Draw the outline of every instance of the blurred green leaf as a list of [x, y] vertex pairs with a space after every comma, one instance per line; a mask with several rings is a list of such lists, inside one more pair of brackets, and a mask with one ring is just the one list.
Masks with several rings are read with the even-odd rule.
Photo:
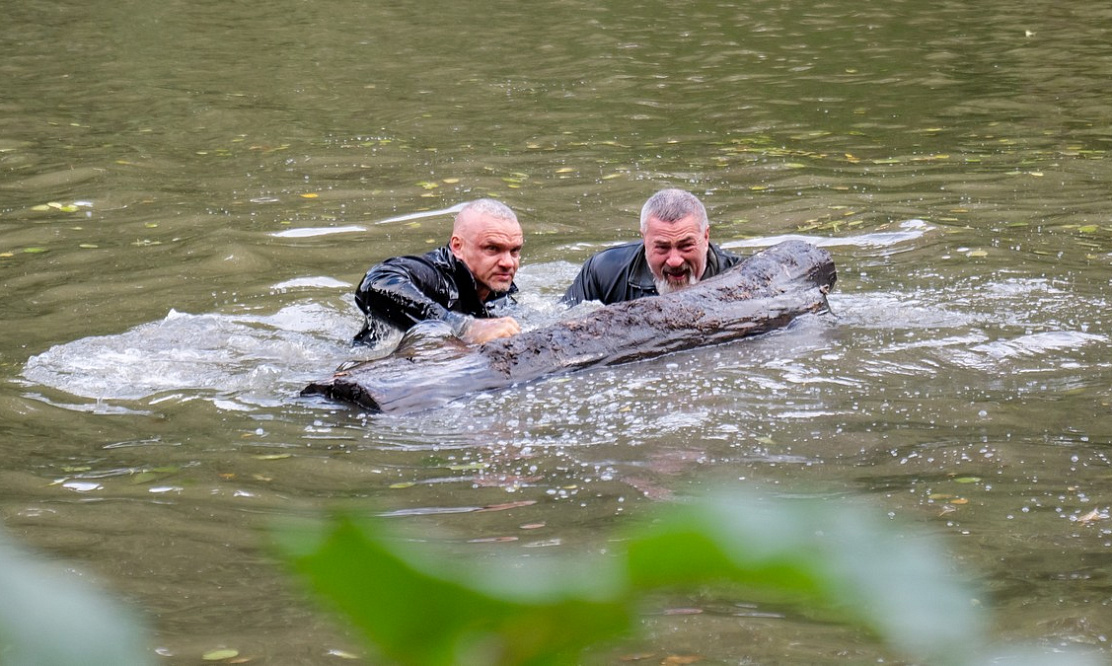
[[[769, 500], [742, 494], [720, 494], [701, 501], [671, 506], [609, 543], [610, 554], [589, 560], [520, 558], [484, 562], [482, 568], [445, 552], [433, 558], [435, 548], [386, 536], [381, 522], [356, 523], [343, 516], [312, 526], [312, 532], [284, 530], [277, 533], [286, 557], [311, 583], [313, 588], [336, 605], [384, 655], [399, 663], [418, 665], [477, 664], [573, 664], [584, 647], [623, 637], [648, 595], [716, 586], [751, 601], [756, 597], [835, 613], [838, 620], [868, 628], [898, 651], [924, 664], [955, 665], [998, 663], [985, 650], [985, 621], [972, 590], [955, 579], [944, 553], [928, 536], [907, 533], [892, 521], [853, 504], [815, 499]], [[1051, 662], [1058, 666], [1095, 663], [1076, 654], [1061, 654]], [[1034, 663], [1045, 656], [1023, 649], [1008, 657]]]
[[802, 500], [770, 502], [742, 495], [721, 495], [699, 503], [674, 508], [629, 539], [630, 578], [638, 588], [690, 586], [716, 582], [734, 584], [779, 595], [782, 600], [807, 600], [837, 611], [872, 630], [904, 653], [928, 658], [935, 663], [963, 663], [980, 646], [983, 627], [969, 592], [943, 568], [944, 556], [923, 539], [901, 536], [888, 524], [869, 519], [867, 512], [844, 504]]
[[[360, 528], [348, 518], [338, 518], [324, 535], [286, 535], [284, 546], [295, 568], [310, 580], [312, 587], [338, 606], [382, 653], [399, 663], [429, 665], [472, 664], [562, 664], [587, 645], [626, 631], [632, 622], [625, 604], [545, 586], [501, 586], [502, 581], [478, 577], [460, 582], [438, 573], [419, 554], [402, 554], [398, 545]], [[552, 578], [540, 577], [533, 581], [547, 582]]]
[[0, 662], [5, 666], [137, 666], [149, 663], [140, 624], [132, 615], [75, 573], [38, 562], [34, 556], [10, 545], [0, 536]]

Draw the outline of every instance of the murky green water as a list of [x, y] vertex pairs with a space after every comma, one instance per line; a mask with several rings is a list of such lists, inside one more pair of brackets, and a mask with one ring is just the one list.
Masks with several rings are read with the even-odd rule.
[[[191, 664], [206, 650], [229, 645], [260, 664], [333, 663], [357, 647], [344, 629], [303, 600], [263, 547], [270, 519], [338, 506], [445, 531], [465, 553], [599, 550], [625, 517], [721, 484], [789, 494], [867, 497], [880, 510], [945, 536], [956, 569], [983, 579], [998, 639], [1107, 651], [1112, 628], [1112, 489], [1109, 324], [1112, 164], [1112, 11], [1098, 3], [941, 2], [549, 3], [59, 2], [13, 3], [0, 30], [0, 319], [0, 518], [15, 537], [86, 568], [148, 614], [164, 663]], [[634, 238], [636, 211], [653, 190], [671, 185], [692, 189], [708, 203], [715, 239], [743, 253], [783, 235], [804, 234], [830, 246], [842, 278], [830, 301], [839, 318], [811, 319], [766, 338], [479, 395], [415, 416], [375, 416], [295, 397], [298, 389], [353, 355], [346, 343], [359, 326], [350, 291], [368, 266], [390, 255], [423, 251], [447, 239], [449, 216], [407, 217], [493, 194], [516, 208], [526, 229], [522, 318], [543, 324], [583, 258], [608, 243]], [[695, 596], [677, 603], [701, 613], [646, 617], [649, 635], [620, 654], [702, 654], [709, 663], [863, 663], [892, 657], [858, 633], [784, 611]]]

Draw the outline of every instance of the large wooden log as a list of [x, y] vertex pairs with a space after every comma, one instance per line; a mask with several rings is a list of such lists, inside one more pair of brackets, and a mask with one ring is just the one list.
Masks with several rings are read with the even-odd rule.
[[786, 241], [756, 254], [718, 276], [674, 293], [603, 306], [582, 316], [472, 347], [447, 345], [431, 353], [397, 353], [338, 371], [329, 379], [306, 386], [301, 395], [322, 395], [377, 411], [398, 412], [433, 407], [474, 392], [497, 389], [545, 376], [585, 368], [611, 365], [650, 358], [685, 349], [731, 341], [783, 327], [798, 316], [823, 309], [837, 275], [829, 252], [803, 241]]

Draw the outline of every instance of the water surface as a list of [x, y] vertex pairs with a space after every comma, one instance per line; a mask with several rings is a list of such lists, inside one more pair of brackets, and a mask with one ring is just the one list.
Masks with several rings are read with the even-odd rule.
[[[56, 2], [13, 5], [0, 32], [4, 94], [0, 100], [0, 306], [5, 332], [0, 349], [0, 518], [14, 536], [91, 572], [148, 615], [161, 662], [190, 664], [206, 650], [228, 645], [258, 663], [334, 663], [361, 649], [342, 625], [310, 604], [271, 560], [262, 530], [274, 519], [334, 507], [387, 515], [450, 540], [466, 554], [602, 551], [612, 530], [658, 505], [726, 484], [769, 494], [857, 498], [946, 540], [955, 570], [981, 581], [997, 639], [1109, 652], [1111, 524], [1109, 315], [1112, 40], [1112, 9], [1044, 3], [644, 3], [410, 3]], [[713, 221], [713, 239], [744, 255], [786, 236], [803, 235], [831, 249], [840, 271], [830, 317], [812, 317], [758, 339], [532, 383], [413, 415], [383, 416], [295, 396], [299, 387], [355, 355], [347, 343], [360, 325], [350, 293], [368, 266], [390, 255], [426, 251], [447, 239], [453, 205], [494, 195], [518, 210], [526, 232], [520, 316], [532, 326], [558, 316], [556, 300], [590, 252], [636, 237], [636, 211], [654, 189], [682, 186], [704, 198]], [[699, 613], [646, 615], [647, 636], [596, 662], [631, 654], [701, 654], [708, 663], [865, 663], [898, 658], [859, 633], [790, 610], [697, 594], [668, 602]]]

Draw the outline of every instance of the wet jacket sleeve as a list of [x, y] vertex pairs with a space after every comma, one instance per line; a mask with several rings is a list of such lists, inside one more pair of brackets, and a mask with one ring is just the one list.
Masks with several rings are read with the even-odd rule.
[[570, 305], [575, 305], [584, 301], [595, 300], [599, 300], [598, 296], [593, 293], [598, 290], [591, 289], [593, 275], [590, 269], [592, 260], [588, 260], [583, 266], [570, 286], [566, 291], [561, 299], [561, 302]]
[[441, 320], [451, 325], [453, 332], [459, 336], [471, 321], [471, 317], [450, 310], [451, 304], [458, 299], [457, 286], [432, 264], [420, 257], [395, 257], [373, 267], [366, 275], [356, 292], [355, 299], [358, 306], [368, 317], [377, 317], [393, 324], [402, 330], [406, 330], [418, 322], [428, 320]]

